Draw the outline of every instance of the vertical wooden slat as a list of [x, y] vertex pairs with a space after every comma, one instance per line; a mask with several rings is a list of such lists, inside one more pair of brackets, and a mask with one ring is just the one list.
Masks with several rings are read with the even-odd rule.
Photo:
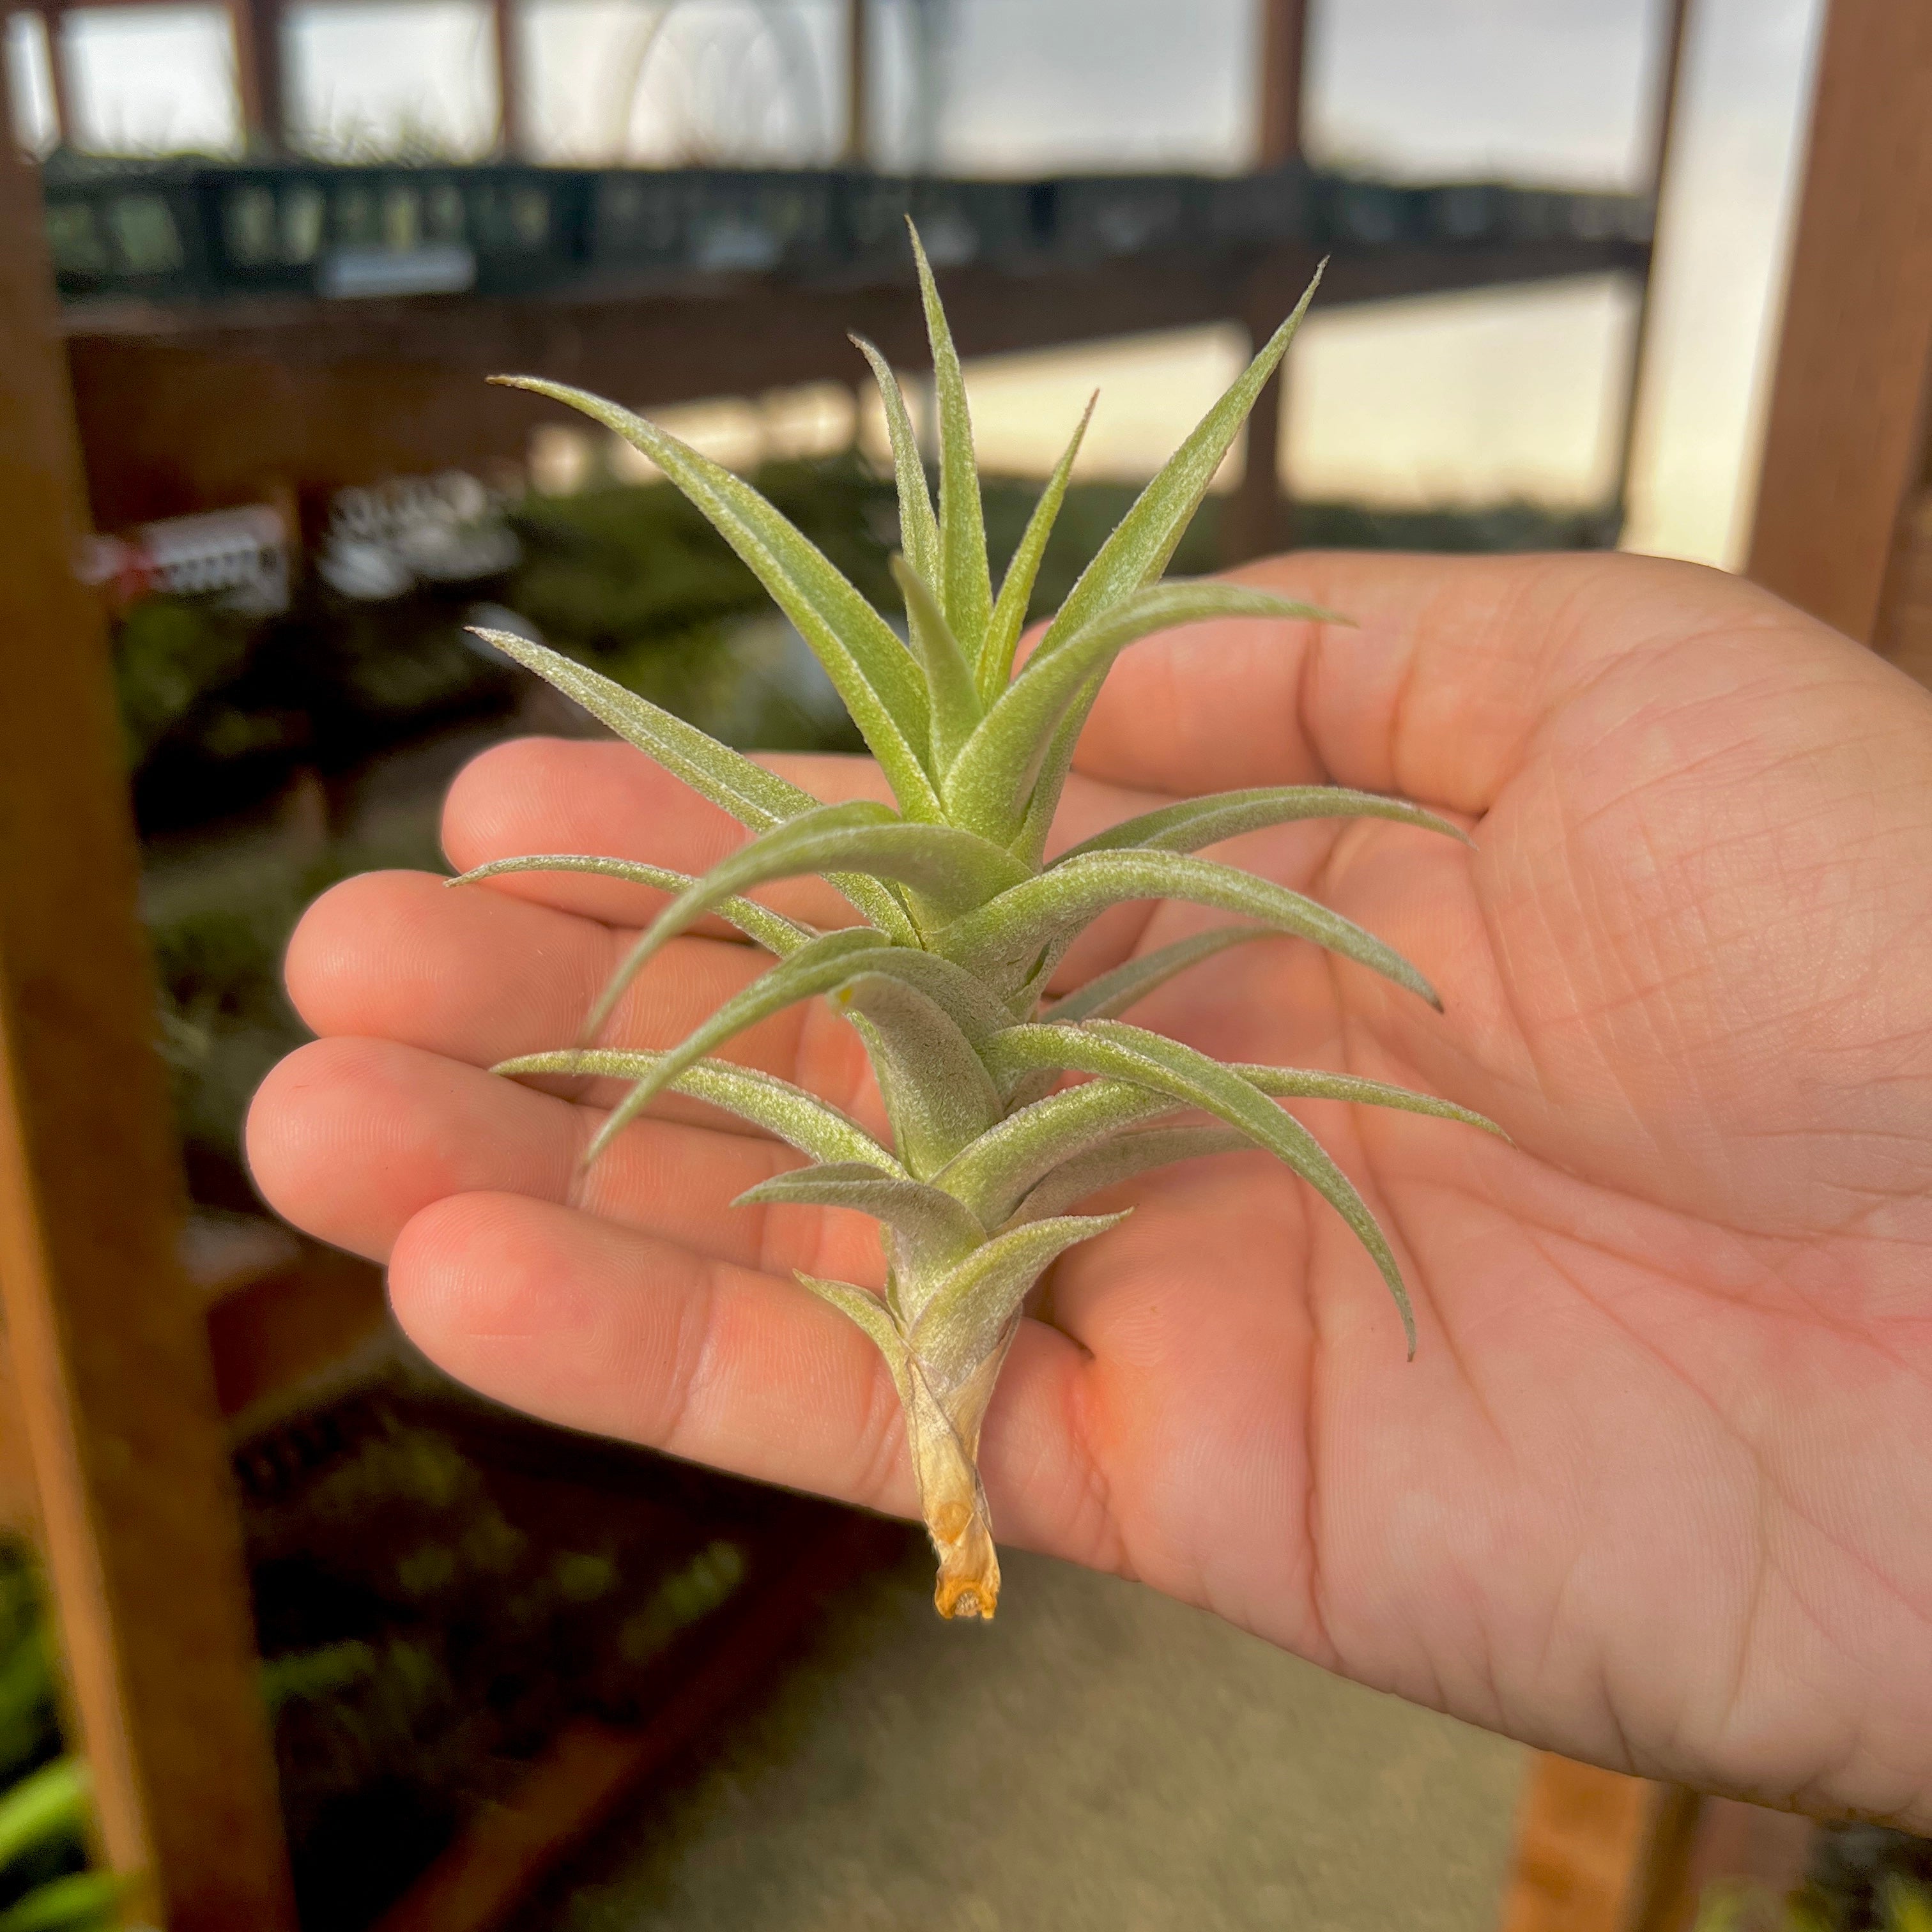
[[42, 7], [48, 50], [50, 80], [56, 146], [76, 146], [79, 139], [75, 63], [68, 36], [66, 9], [58, 0], [51, 0]]
[[1747, 568], [1752, 578], [1856, 638], [1874, 639], [1901, 508], [1919, 470], [1932, 383], [1932, 7], [1924, 0], [1833, 0], [1823, 30], [1808, 156]]
[[1897, 521], [1894, 544], [1873, 641], [1880, 652], [1928, 688], [1932, 688], [1932, 478], [1928, 478], [1911, 493]]
[[[1646, 182], [1655, 208], [1660, 212], [1667, 181], [1680, 97], [1684, 58], [1692, 16], [1690, 0], [1666, 0], [1658, 60], [1658, 83], [1652, 102], [1652, 120]], [[1628, 511], [1630, 478], [1642, 427], [1640, 418], [1653, 316], [1652, 296], [1654, 280], [1654, 251], [1643, 273], [1636, 316], [1634, 318], [1624, 396], [1624, 412], [1611, 502], [1619, 518]]]
[[294, 1918], [255, 1666], [238, 1526], [213, 1395], [203, 1316], [175, 1256], [181, 1186], [152, 1037], [152, 993], [134, 912], [136, 865], [100, 616], [73, 575], [80, 495], [65, 368], [56, 333], [38, 184], [0, 128], [0, 1292], [76, 1709], [94, 1774], [100, 1832], [112, 1863], [136, 1878], [134, 1902], [175, 1932], [284, 1932]]
[[869, 124], [870, 57], [869, 0], [845, 0], [846, 110], [842, 159], [847, 167], [860, 170], [868, 165], [870, 156]]
[[235, 52], [237, 83], [245, 144], [250, 152], [278, 153], [286, 146], [287, 124], [281, 0], [230, 0], [230, 14]]
[[1656, 1788], [1639, 1779], [1581, 1764], [1552, 1754], [1538, 1753], [1530, 1762], [1520, 1804], [1514, 1853], [1500, 1917], [1501, 1932], [1624, 1932], [1641, 1889], [1640, 1873], [1645, 1848], [1650, 1838]]
[[505, 156], [514, 158], [523, 152], [526, 136], [524, 84], [518, 37], [520, 20], [515, 0], [491, 0], [492, 24], [499, 93], [498, 115], [498, 146]]
[[1309, 0], [1262, 0], [1262, 11], [1257, 161], [1262, 169], [1281, 165], [1298, 157], [1302, 152], [1306, 38]]
[[[1237, 562], [1286, 548], [1291, 538], [1290, 517], [1280, 483], [1279, 470], [1282, 415], [1286, 405], [1286, 370], [1277, 370], [1259, 395], [1246, 428], [1241, 476], [1226, 506], [1221, 548], [1226, 562]], [[1309, 0], [1262, 0], [1258, 87], [1256, 165], [1263, 170], [1285, 165], [1301, 155]], [[1258, 349], [1281, 318], [1252, 314], [1248, 316], [1252, 348]]]

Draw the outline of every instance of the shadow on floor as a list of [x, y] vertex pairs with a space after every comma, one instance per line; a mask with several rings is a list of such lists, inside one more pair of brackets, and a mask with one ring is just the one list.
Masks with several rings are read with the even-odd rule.
[[1495, 1926], [1525, 1754], [1511, 1744], [1338, 1680], [1156, 1593], [1034, 1556], [1011, 1556], [998, 1622], [989, 1628], [942, 1624], [930, 1608], [930, 1559], [923, 1554], [854, 1588], [766, 1700], [724, 1728], [708, 1756], [617, 1821], [554, 1894], [518, 1921], [517, 1932], [1489, 1932]]

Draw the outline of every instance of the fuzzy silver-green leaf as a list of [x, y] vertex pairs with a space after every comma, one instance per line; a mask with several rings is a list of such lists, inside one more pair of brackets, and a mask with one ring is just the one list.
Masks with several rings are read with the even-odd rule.
[[942, 788], [947, 814], [1004, 842], [1018, 830], [1024, 814], [1018, 802], [1027, 796], [1060, 720], [1084, 686], [1103, 676], [1120, 652], [1136, 641], [1182, 626], [1214, 618], [1295, 618], [1328, 616], [1316, 607], [1241, 586], [1215, 583], [1175, 583], [1139, 591], [1055, 644], [1046, 641], [982, 719], [946, 773]]
[[874, 753], [908, 817], [937, 822], [944, 815], [917, 750], [929, 733], [924, 692], [909, 655], [883, 618], [823, 554], [748, 483], [647, 421], [602, 398], [566, 385], [520, 376], [492, 380], [562, 401], [612, 430], [652, 460], [718, 530], [791, 620], [820, 662]]
[[1071, 848], [1055, 863], [1092, 851], [1130, 849], [1194, 852], [1214, 843], [1286, 823], [1334, 818], [1372, 818], [1424, 828], [1470, 844], [1468, 835], [1444, 818], [1405, 800], [1330, 785], [1255, 788], [1185, 800], [1127, 820]]
[[[727, 1111], [821, 1162], [863, 1164], [893, 1176], [904, 1177], [904, 1168], [895, 1155], [839, 1109], [799, 1087], [759, 1070], [707, 1059], [683, 1068], [662, 1086]], [[576, 1076], [640, 1082], [653, 1078], [669, 1055], [646, 1050], [589, 1047], [523, 1055], [498, 1064], [490, 1070], [505, 1076]]]
[[891, 560], [892, 572], [905, 601], [910, 634], [926, 674], [931, 713], [931, 769], [941, 779], [980, 722], [981, 708], [970, 668], [929, 584], [904, 556], [895, 556]]
[[977, 680], [982, 704], [989, 707], [1006, 687], [1043, 557], [1069, 486], [1071, 472], [1098, 401], [1097, 391], [1090, 400], [1031, 514], [1021, 541], [1007, 566], [994, 604], [977, 669]]
[[[582, 855], [530, 855], [488, 862], [447, 881], [452, 886], [465, 885], [524, 872], [560, 872], [608, 878], [676, 895], [698, 883], [692, 875], [638, 862]], [[818, 934], [815, 929], [788, 919], [751, 901], [731, 896], [711, 908], [712, 914], [778, 956], [784, 956]]]
[[939, 534], [922, 454], [897, 376], [875, 346], [856, 334], [850, 338], [870, 364], [880, 394], [894, 463], [902, 545], [913, 567], [928, 585], [939, 582], [941, 567]]
[[957, 1384], [981, 1363], [1046, 1268], [1070, 1246], [1102, 1234], [1125, 1216], [1116, 1214], [1101, 1216], [1061, 1217], [1030, 1222], [992, 1237], [961, 1262], [916, 1314], [908, 1316], [908, 1342], [942, 1388]]
[[1280, 932], [1297, 934], [1375, 970], [1440, 1009], [1440, 998], [1416, 968], [1385, 944], [1327, 907], [1289, 889], [1216, 862], [1180, 853], [1107, 851], [1085, 854], [1009, 890], [944, 928], [938, 941], [951, 958], [998, 983], [1018, 984], [1042, 952], [1064, 947], [1094, 920], [1114, 904], [1138, 899], [1178, 898], [1253, 918]]
[[1267, 1148], [1308, 1182], [1342, 1215], [1381, 1272], [1400, 1313], [1410, 1355], [1416, 1342], [1413, 1312], [1398, 1266], [1380, 1227], [1354, 1186], [1309, 1132], [1236, 1071], [1177, 1042], [1117, 1021], [1098, 1020], [1066, 1027], [1017, 1027], [997, 1036], [986, 1050], [997, 1078], [1001, 1070], [1041, 1064], [1103, 1076], [1138, 1084], [1214, 1114]]
[[932, 357], [940, 440], [940, 492], [938, 514], [941, 566], [938, 584], [946, 619], [964, 650], [976, 658], [983, 644], [992, 606], [980, 487], [964, 375], [932, 270], [915, 229], [910, 234]]

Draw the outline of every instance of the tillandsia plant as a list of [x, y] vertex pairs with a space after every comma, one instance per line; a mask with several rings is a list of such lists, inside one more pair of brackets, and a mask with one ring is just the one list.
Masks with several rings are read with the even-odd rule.
[[[1164, 1164], [1258, 1144], [1288, 1163], [1348, 1222], [1394, 1294], [1413, 1354], [1414, 1324], [1393, 1252], [1356, 1189], [1280, 1099], [1336, 1097], [1490, 1125], [1464, 1108], [1402, 1089], [1332, 1072], [1222, 1064], [1117, 1016], [1168, 978], [1224, 948], [1274, 933], [1301, 936], [1441, 1006], [1420, 973], [1379, 940], [1303, 895], [1196, 854], [1216, 841], [1298, 819], [1371, 816], [1462, 836], [1412, 803], [1322, 785], [1245, 790], [1168, 806], [1043, 859], [1076, 740], [1112, 660], [1139, 638], [1204, 618], [1330, 618], [1312, 607], [1228, 583], [1160, 580], [1180, 538], [1306, 309], [1315, 286], [1149, 485], [1093, 560], [1016, 676], [1022, 620], [1088, 420], [1074, 430], [995, 594], [991, 583], [964, 384], [944, 312], [914, 234], [939, 413], [937, 506], [898, 382], [883, 356], [860, 340], [882, 392], [898, 490], [907, 639], [748, 484], [646, 422], [597, 397], [533, 377], [497, 379], [574, 406], [648, 455], [721, 531], [814, 650], [877, 758], [898, 802], [825, 803], [578, 663], [511, 634], [482, 633], [749, 829], [751, 839], [702, 878], [598, 856], [533, 855], [480, 866], [466, 880], [537, 868], [600, 873], [671, 893], [596, 1003], [579, 1047], [505, 1061], [506, 1076], [596, 1075], [631, 1083], [589, 1148], [592, 1160], [658, 1096], [672, 1090], [728, 1110], [798, 1148], [809, 1163], [750, 1189], [739, 1201], [856, 1209], [882, 1224], [884, 1290], [799, 1276], [872, 1338], [896, 1384], [925, 1520], [939, 1556], [937, 1606], [945, 1616], [992, 1616], [1000, 1576], [976, 1458], [983, 1416], [1028, 1294], [1058, 1256], [1123, 1218], [1069, 1211], [1102, 1189]], [[658, 948], [710, 914], [777, 956], [776, 963], [669, 1052], [625, 1051], [594, 1044], [628, 982]], [[710, 1056], [738, 1034], [791, 1004], [826, 996], [857, 1028], [880, 1088], [890, 1144], [802, 1088]], [[1048, 986], [1076, 937], [1116, 903], [1160, 898], [1193, 902], [1238, 920], [1136, 958], [1049, 1001]], [[820, 932], [742, 896], [769, 881], [821, 873], [856, 910], [859, 923]]]

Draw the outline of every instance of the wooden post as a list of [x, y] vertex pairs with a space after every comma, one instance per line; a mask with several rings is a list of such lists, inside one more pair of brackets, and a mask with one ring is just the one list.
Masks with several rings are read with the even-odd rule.
[[1874, 640], [1902, 511], [1921, 476], [1932, 404], [1932, 9], [1922, 0], [1834, 0], [1823, 28], [1807, 162], [1747, 568], [1754, 579], [1861, 641]]
[[[1658, 88], [1654, 96], [1648, 178], [1654, 209], [1660, 210], [1668, 175], [1691, 10], [1690, 0], [1669, 0]], [[1648, 350], [1654, 273], [1654, 229], [1652, 252], [1644, 266], [1637, 313], [1634, 320], [1624, 398], [1624, 414], [1610, 505], [1620, 526], [1628, 512], [1629, 488], [1640, 428], [1640, 415]]]
[[844, 166], [857, 170], [866, 168], [870, 158], [869, 114], [871, 64], [869, 0], [846, 0], [846, 112], [842, 158]]
[[50, 89], [56, 148], [78, 146], [76, 74], [68, 38], [66, 9], [61, 0], [50, 0], [41, 9], [47, 44]]
[[[1286, 367], [1270, 378], [1246, 421], [1242, 476], [1226, 506], [1222, 548], [1224, 561], [1237, 562], [1286, 548], [1292, 539], [1291, 518], [1279, 476], [1281, 421], [1287, 395]], [[1256, 165], [1264, 170], [1283, 166], [1300, 157], [1301, 148], [1309, 0], [1262, 0]], [[1281, 320], [1280, 316], [1248, 314], [1252, 350], [1257, 350]]]
[[506, 158], [516, 158], [523, 152], [526, 137], [523, 76], [518, 36], [519, 19], [515, 0], [491, 0], [492, 25], [499, 89], [498, 148]]
[[277, 153], [286, 146], [287, 126], [282, 11], [280, 0], [230, 0], [230, 10], [240, 107], [246, 148], [251, 153]]
[[1283, 165], [1302, 153], [1306, 36], [1309, 0], [1263, 0], [1262, 10], [1257, 162], [1264, 169]]
[[80, 497], [75, 441], [36, 181], [0, 128], [0, 1296], [69, 1675], [107, 1858], [132, 1881], [130, 1908], [177, 1932], [293, 1932], [293, 1910], [256, 1673], [238, 1530], [212, 1384], [204, 1316], [175, 1255], [182, 1189], [153, 1036], [153, 994], [134, 909], [137, 868], [100, 614], [74, 575]]

